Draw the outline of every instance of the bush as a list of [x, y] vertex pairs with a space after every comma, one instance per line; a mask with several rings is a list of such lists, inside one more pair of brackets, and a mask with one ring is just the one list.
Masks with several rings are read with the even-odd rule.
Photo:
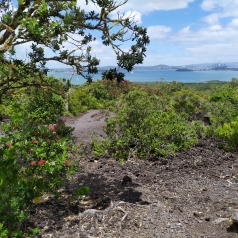
[[225, 148], [232, 151], [238, 148], [238, 117], [236, 117], [235, 120], [229, 123], [224, 123], [224, 125], [223, 126], [219, 126], [216, 130], [215, 133], [218, 137], [222, 139], [226, 142], [224, 145]]
[[70, 113], [71, 113], [74, 115], [79, 115], [80, 113], [85, 112], [89, 109], [98, 109], [102, 108], [102, 105], [95, 97], [88, 93], [84, 91], [79, 87], [80, 88], [75, 88], [71, 94], [70, 93], [69, 109]]
[[75, 169], [72, 162], [69, 157], [68, 152], [71, 151], [70, 140], [72, 131], [64, 125], [64, 122], [60, 120], [56, 125], [43, 125], [28, 118], [24, 118], [21, 114], [15, 114], [10, 123], [3, 126], [6, 136], [0, 138], [0, 215], [0, 234], [4, 232], [10, 237], [23, 236], [19, 228], [20, 224], [26, 219], [27, 215], [26, 209], [31, 202], [39, 203], [41, 195], [45, 192], [55, 193], [64, 183], [66, 176], [70, 175]]
[[188, 90], [183, 90], [174, 93], [174, 97], [173, 98], [175, 102], [174, 107], [177, 113], [182, 114], [189, 119], [191, 119], [195, 117], [197, 113], [201, 111], [203, 106], [203, 101], [201, 97], [194, 93]]
[[122, 94], [126, 94], [133, 90], [137, 88], [141, 88], [139, 86], [127, 80], [121, 81], [123, 82], [118, 82], [115, 80], [101, 80], [103, 81], [98, 81], [94, 83], [96, 84], [92, 84], [90, 91], [98, 100], [105, 100], [110, 101], [116, 99], [118, 99]]
[[[187, 148], [197, 142], [197, 137], [195, 129], [176, 113], [164, 97], [153, 95], [150, 96], [142, 90], [134, 90], [123, 96], [118, 105], [116, 112], [116, 116], [108, 119], [107, 124], [104, 130], [108, 137], [101, 142], [104, 151], [106, 151], [120, 160], [125, 160], [131, 157], [148, 159], [153, 157], [164, 156], [175, 152], [182, 148]], [[102, 148], [99, 147], [99, 143], [94, 140], [93, 143], [95, 154], [99, 152], [102, 154]]]
[[92, 94], [97, 100], [101, 102], [104, 101], [111, 101], [112, 99], [111, 95], [106, 86], [105, 82], [101, 80], [96, 81], [91, 83], [92, 84], [86, 85], [81, 86], [86, 89], [84, 90], [87, 90], [87, 92]]
[[62, 115], [65, 109], [65, 103], [62, 97], [50, 91], [39, 88], [40, 89], [34, 88], [30, 88], [26, 90], [26, 94], [28, 94], [26, 103], [25, 103], [23, 108], [27, 113], [29, 118], [36, 121], [40, 122], [44, 122], [53, 123], [57, 121], [60, 115], [61, 116]]
[[226, 85], [225, 86], [217, 87], [213, 88], [213, 92], [211, 94], [209, 98], [209, 100], [206, 104], [206, 110], [212, 124], [213, 129], [215, 129], [220, 126], [221, 126], [225, 123], [229, 123], [235, 119], [238, 115], [238, 106], [237, 108], [238, 102], [238, 89], [234, 86], [235, 87], [231, 87]]

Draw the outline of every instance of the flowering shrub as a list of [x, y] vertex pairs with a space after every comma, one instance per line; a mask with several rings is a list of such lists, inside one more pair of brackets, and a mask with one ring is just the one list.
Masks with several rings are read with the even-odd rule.
[[167, 100], [167, 99], [162, 96], [151, 95], [141, 90], [135, 90], [122, 97], [120, 103], [116, 111], [116, 116], [109, 118], [106, 126], [104, 129], [108, 137], [100, 143], [94, 139], [92, 144], [96, 155], [106, 151], [120, 160], [124, 160], [130, 157], [148, 159], [173, 153], [182, 148], [187, 148], [197, 142], [197, 137], [195, 128], [176, 113]]
[[[20, 114], [11, 119], [11, 124], [4, 124], [4, 128], [6, 135], [0, 138], [0, 192], [0, 225], [4, 231], [9, 233], [8, 236], [12, 237], [18, 226], [27, 216], [26, 209], [30, 203], [40, 201], [41, 195], [45, 192], [55, 193], [64, 183], [66, 177], [74, 172], [76, 168], [73, 164], [68, 155], [71, 150], [70, 142], [72, 129], [66, 127], [62, 120], [59, 120], [57, 124], [44, 125], [25, 119]], [[19, 230], [17, 234], [21, 234]]]

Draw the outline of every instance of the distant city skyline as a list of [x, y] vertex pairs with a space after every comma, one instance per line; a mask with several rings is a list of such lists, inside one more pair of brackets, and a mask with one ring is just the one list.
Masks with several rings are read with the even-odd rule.
[[[237, 60], [238, 44], [238, 0], [148, 0], [144, 1], [140, 0], [128, 0], [128, 2], [120, 8], [120, 13], [127, 15], [134, 14], [139, 26], [147, 27], [151, 42], [147, 49], [146, 56], [143, 65], [148, 66], [159, 64], [174, 65], [179, 65], [198, 64], [204, 62], [212, 63], [213, 62], [232, 62]], [[116, 65], [116, 57], [112, 49], [103, 45], [99, 38], [91, 44], [92, 48], [92, 55], [100, 59], [100, 66]], [[78, 0], [78, 5], [87, 11], [94, 10], [98, 12], [100, 8], [91, 3], [87, 6], [85, 0]], [[23, 58], [27, 54], [30, 44], [19, 48], [19, 53]], [[51, 68], [62, 67], [59, 63], [50, 62], [47, 66]], [[128, 48], [130, 44], [127, 41], [123, 46], [124, 50]], [[117, 1], [118, 3], [123, 1]]]

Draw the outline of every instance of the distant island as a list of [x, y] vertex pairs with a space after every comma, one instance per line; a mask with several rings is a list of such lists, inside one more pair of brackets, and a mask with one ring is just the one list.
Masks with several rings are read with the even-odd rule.
[[193, 71], [195, 70], [184, 68], [180, 68], [175, 71], [181, 72], [192, 71]]

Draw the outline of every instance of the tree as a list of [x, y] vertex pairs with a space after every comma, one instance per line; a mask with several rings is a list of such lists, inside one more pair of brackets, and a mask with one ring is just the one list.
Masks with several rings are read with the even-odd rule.
[[[146, 47], [149, 43], [149, 39], [146, 29], [137, 25], [132, 15], [126, 18], [117, 9], [129, 0], [123, 0], [119, 4], [114, 0], [80, 0], [87, 4], [91, 2], [99, 7], [100, 13], [92, 11], [88, 12], [78, 6], [76, 0], [64, 0], [60, 1], [54, 0], [19, 0], [16, 7], [13, 1], [7, 0], [0, 0], [0, 64], [0, 97], [11, 89], [30, 86], [49, 87], [53, 90], [58, 91], [60, 87], [55, 87], [56, 81], [52, 87], [52, 82], [47, 81], [46, 75], [48, 70], [46, 66], [47, 62], [53, 60], [73, 67], [77, 74], [84, 76], [90, 82], [92, 79], [92, 74], [97, 73], [98, 59], [90, 54], [91, 50], [90, 43], [100, 37], [104, 45], [112, 47], [117, 57], [118, 67], [131, 71], [135, 64], [141, 64], [145, 56]], [[16, 46], [25, 44], [26, 43], [31, 43], [31, 51], [28, 55], [26, 60], [16, 58], [15, 51]], [[130, 40], [134, 43], [127, 53], [121, 49], [121, 43]], [[74, 50], [69, 50], [63, 45], [67, 42], [74, 46]], [[110, 18], [110, 14], [117, 11], [117, 17], [114, 19]], [[53, 56], [46, 56], [46, 50], [54, 52]], [[101, 36], [97, 33], [93, 32], [99, 32]]]

